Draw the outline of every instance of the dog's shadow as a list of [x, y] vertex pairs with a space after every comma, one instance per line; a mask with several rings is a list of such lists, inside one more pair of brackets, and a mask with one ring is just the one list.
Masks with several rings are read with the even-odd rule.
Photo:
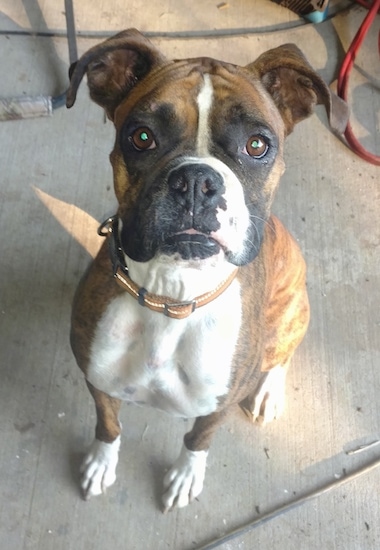
[[72, 487], [79, 496], [84, 500], [84, 496], [80, 485], [81, 477], [80, 469], [86, 454], [86, 450], [84, 446], [83, 451], [73, 450], [69, 451], [69, 455], [67, 461], [69, 469], [68, 474], [69, 480]]
[[150, 467], [151, 477], [151, 488], [154, 500], [154, 504], [159, 511], [163, 512], [164, 506], [163, 508], [162, 496], [164, 492], [164, 487], [163, 482], [165, 475], [172, 465], [168, 462], [166, 462], [162, 459], [159, 459], [155, 457], [149, 463]]

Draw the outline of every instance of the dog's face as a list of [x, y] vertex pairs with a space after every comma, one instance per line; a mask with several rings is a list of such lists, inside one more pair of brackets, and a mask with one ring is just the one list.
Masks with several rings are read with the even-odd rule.
[[329, 91], [295, 46], [288, 45], [266, 53], [251, 65], [240, 67], [208, 58], [174, 61], [168, 61], [139, 32], [131, 30], [120, 34], [89, 51], [78, 63], [73, 71], [71, 87], [68, 93], [68, 106], [73, 105], [76, 90], [86, 70], [92, 98], [103, 107], [115, 124], [116, 140], [111, 159], [114, 171], [114, 182], [122, 225], [121, 242], [125, 253], [134, 260], [144, 262], [163, 254], [184, 260], [201, 260], [220, 254], [231, 264], [243, 265], [253, 260], [259, 251], [265, 223], [269, 216], [274, 193], [284, 168], [283, 157], [283, 140], [296, 123], [310, 114], [315, 103], [324, 102], [328, 110], [332, 107]]
[[124, 250], [133, 260], [146, 261], [159, 254], [176, 255], [183, 259], [203, 259], [221, 253], [233, 264], [240, 265], [251, 261], [258, 253], [263, 233], [263, 225], [268, 217], [273, 193], [283, 169], [282, 152], [284, 125], [278, 112], [267, 98], [260, 82], [256, 82], [233, 67], [205, 59], [166, 65], [152, 75], [148, 75], [131, 96], [122, 102], [115, 112], [114, 119], [117, 131], [115, 148], [111, 156], [114, 168], [123, 227], [121, 237]]

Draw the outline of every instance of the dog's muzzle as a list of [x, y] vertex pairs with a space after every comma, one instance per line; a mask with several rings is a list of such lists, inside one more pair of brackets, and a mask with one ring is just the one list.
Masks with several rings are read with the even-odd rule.
[[225, 188], [222, 176], [212, 168], [205, 164], [184, 164], [172, 171], [169, 176], [168, 181], [168, 185], [172, 195], [178, 204], [185, 208], [188, 213], [194, 217], [206, 210], [217, 208], [220, 205]]

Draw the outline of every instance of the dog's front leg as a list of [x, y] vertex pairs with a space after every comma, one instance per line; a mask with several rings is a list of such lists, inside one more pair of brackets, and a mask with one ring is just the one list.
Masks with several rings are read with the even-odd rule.
[[204, 417], [198, 417], [195, 422], [192, 430], [185, 435], [183, 445], [179, 457], [165, 476], [164, 481], [164, 487], [166, 490], [162, 498], [164, 506], [164, 513], [168, 512], [176, 507], [180, 508], [186, 506], [196, 498], [202, 492], [205, 473], [208, 450], [212, 437], [216, 430], [222, 423], [227, 412], [224, 410]]
[[113, 398], [98, 390], [87, 381], [88, 387], [94, 399], [96, 407], [97, 419], [95, 438], [81, 466], [81, 486], [83, 491], [83, 495], [86, 500], [93, 496], [104, 493], [108, 487], [112, 485], [116, 479], [116, 469], [120, 444], [121, 425], [118, 419], [118, 416], [121, 404], [121, 400]]

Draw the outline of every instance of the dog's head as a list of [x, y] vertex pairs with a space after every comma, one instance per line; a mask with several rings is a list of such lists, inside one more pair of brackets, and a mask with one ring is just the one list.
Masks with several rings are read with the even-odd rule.
[[125, 253], [135, 261], [147, 261], [162, 254], [184, 259], [203, 259], [222, 253], [227, 261], [236, 265], [243, 265], [253, 260], [259, 251], [275, 190], [284, 169], [283, 144], [285, 136], [291, 132], [295, 124], [311, 114], [315, 104], [324, 104], [334, 127], [343, 129], [346, 116], [345, 105], [337, 103], [338, 111], [331, 104], [336, 100], [323, 81], [314, 71], [296, 46], [288, 44], [266, 52], [248, 66], [242, 67], [207, 58], [169, 61], [139, 32], [132, 29], [121, 33], [88, 51], [70, 70], [71, 81], [67, 96], [67, 107], [73, 106], [80, 81], [86, 72], [91, 98], [103, 108], [116, 127], [116, 142], [111, 157], [114, 173], [114, 184], [122, 223], [121, 240]]

